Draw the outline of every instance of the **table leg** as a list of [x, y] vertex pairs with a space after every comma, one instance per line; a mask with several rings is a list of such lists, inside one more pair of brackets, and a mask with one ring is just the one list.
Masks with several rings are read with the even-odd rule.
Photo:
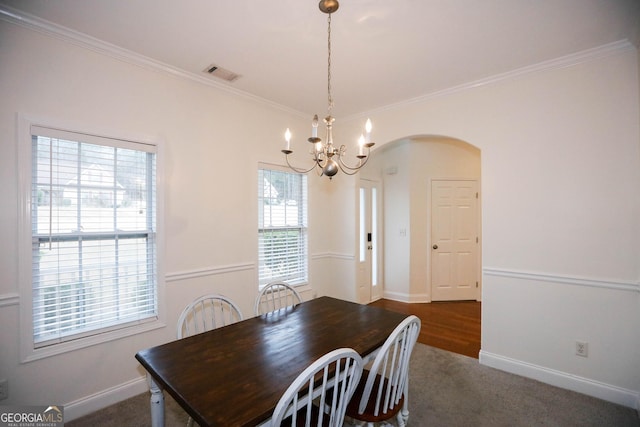
[[162, 389], [160, 388], [150, 375], [147, 375], [149, 383], [150, 391], [150, 399], [151, 419], [151, 423], [152, 427], [164, 427], [165, 423], [164, 404], [164, 397]]

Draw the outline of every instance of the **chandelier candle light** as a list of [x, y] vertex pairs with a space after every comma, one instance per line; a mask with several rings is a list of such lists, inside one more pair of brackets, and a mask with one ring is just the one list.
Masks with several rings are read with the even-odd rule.
[[355, 166], [349, 166], [344, 162], [343, 157], [347, 149], [344, 144], [338, 148], [333, 145], [332, 127], [335, 119], [331, 114], [333, 103], [331, 88], [331, 14], [339, 8], [338, 0], [320, 0], [319, 7], [322, 12], [328, 14], [328, 77], [327, 81], [328, 97], [328, 113], [323, 121], [326, 126], [326, 138], [324, 144], [318, 136], [318, 115], [313, 116], [312, 127], [312, 135], [307, 140], [314, 145], [310, 152], [314, 164], [308, 169], [300, 169], [291, 165], [289, 161], [289, 155], [294, 152], [291, 149], [291, 131], [287, 128], [285, 134], [286, 148], [281, 150], [284, 154], [288, 166], [293, 170], [299, 173], [306, 173], [316, 169], [319, 176], [326, 175], [331, 179], [339, 170], [348, 175], [353, 175], [366, 164], [370, 150], [374, 144], [371, 140], [372, 123], [368, 118], [365, 127], [365, 133], [360, 136], [358, 143], [358, 153], [356, 157], [358, 161]]

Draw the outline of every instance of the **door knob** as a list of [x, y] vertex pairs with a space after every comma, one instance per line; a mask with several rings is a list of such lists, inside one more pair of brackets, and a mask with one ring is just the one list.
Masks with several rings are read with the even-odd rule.
[[431, 247], [435, 250], [438, 249], [438, 245], [436, 244], [435, 244]]

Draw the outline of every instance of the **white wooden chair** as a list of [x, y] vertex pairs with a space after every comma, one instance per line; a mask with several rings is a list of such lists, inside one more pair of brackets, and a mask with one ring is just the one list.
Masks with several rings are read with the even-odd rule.
[[421, 325], [420, 319], [412, 315], [403, 320], [390, 335], [378, 352], [370, 368], [364, 370], [362, 378], [347, 409], [346, 415], [350, 418], [370, 425], [392, 419], [395, 415], [399, 427], [405, 426], [409, 416], [408, 405], [408, 376], [410, 356], [417, 340]]
[[[233, 323], [243, 320], [242, 313], [235, 303], [227, 297], [217, 294], [207, 294], [196, 299], [184, 308], [177, 322], [177, 338], [179, 339], [218, 328]], [[193, 426], [193, 420], [190, 416], [187, 422], [188, 427]]]
[[[309, 366], [298, 376], [284, 393], [278, 403], [273, 413], [270, 425], [274, 427], [283, 425], [300, 426], [321, 426], [342, 427], [347, 405], [353, 394], [361, 376], [363, 367], [363, 360], [357, 352], [348, 348], [341, 348], [327, 353]], [[326, 408], [322, 412], [319, 408]], [[333, 391], [328, 395], [329, 390]]]
[[279, 281], [270, 283], [264, 286], [257, 296], [255, 304], [255, 312], [256, 316], [294, 306], [301, 303], [302, 299], [298, 292], [291, 286], [284, 282]]
[[177, 338], [179, 339], [218, 328], [244, 319], [241, 312], [235, 303], [227, 297], [216, 294], [209, 294], [201, 296], [185, 307], [179, 318], [177, 326]]

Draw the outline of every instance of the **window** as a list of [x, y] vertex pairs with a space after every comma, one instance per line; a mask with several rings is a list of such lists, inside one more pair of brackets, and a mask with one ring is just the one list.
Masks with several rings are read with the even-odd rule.
[[156, 145], [60, 130], [30, 124], [30, 205], [31, 281], [30, 298], [32, 302], [29, 321], [32, 326], [32, 349], [40, 349], [125, 328], [154, 320], [158, 317], [156, 202]]
[[260, 168], [258, 175], [258, 204], [259, 218], [258, 223], [259, 273], [259, 288], [270, 282], [278, 280], [285, 281], [293, 285], [306, 283], [308, 279], [307, 232], [307, 177], [303, 174], [294, 173], [268, 168]]

